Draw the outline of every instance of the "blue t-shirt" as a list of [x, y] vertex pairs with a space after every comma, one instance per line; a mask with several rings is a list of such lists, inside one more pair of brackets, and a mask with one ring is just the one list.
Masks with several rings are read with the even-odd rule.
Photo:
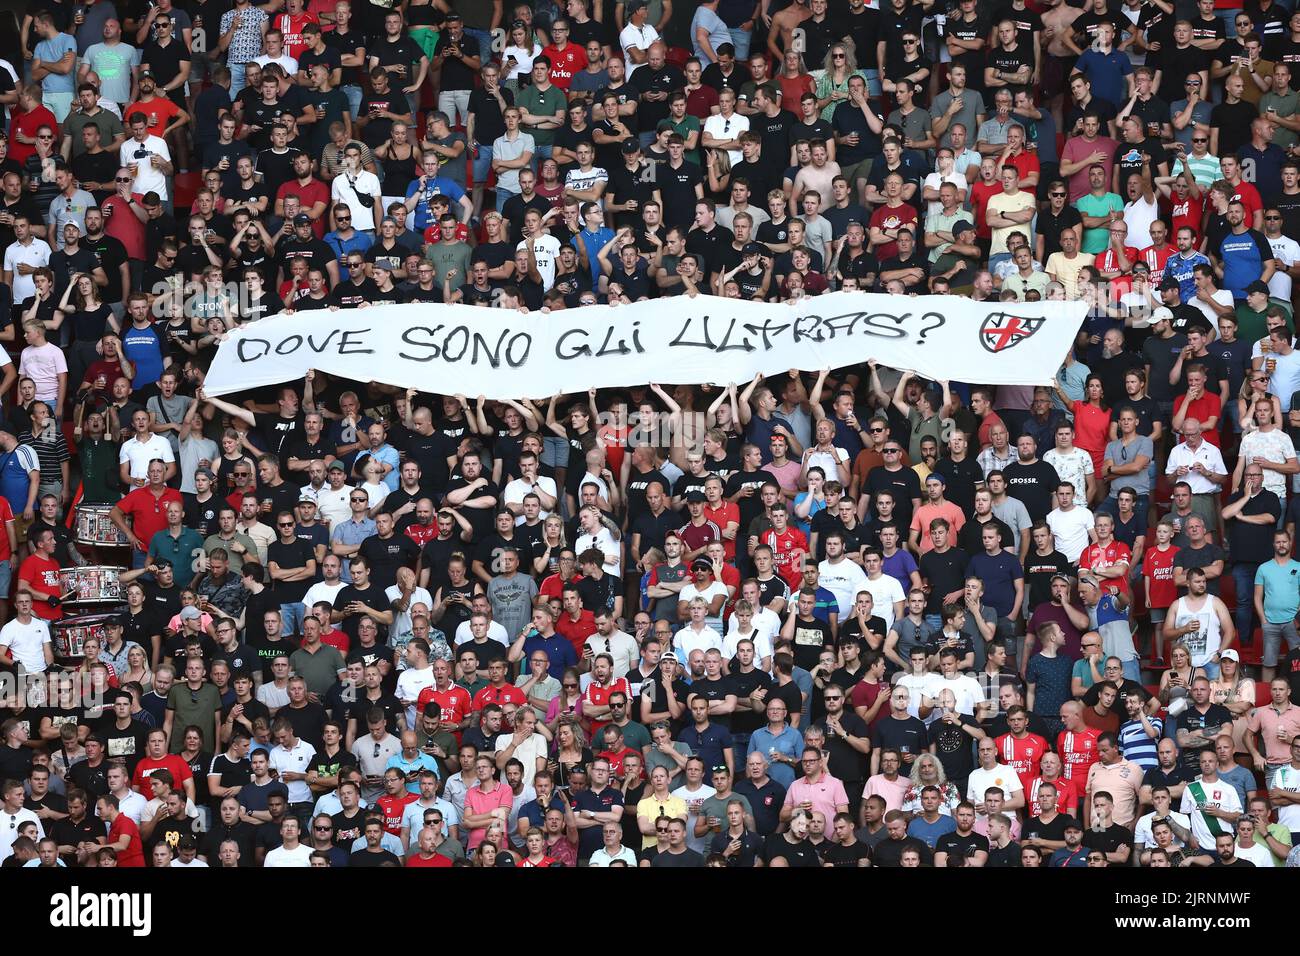
[[1282, 624], [1293, 620], [1300, 608], [1300, 562], [1290, 559], [1284, 564], [1279, 565], [1275, 559], [1259, 565], [1254, 580], [1255, 586], [1263, 585], [1263, 607], [1266, 620], [1272, 624]]
[[1028, 663], [1025, 677], [1027, 683], [1035, 685], [1034, 713], [1054, 720], [1058, 719], [1060, 705], [1071, 699], [1070, 681], [1072, 669], [1072, 661], [1059, 653], [1055, 658], [1047, 658], [1041, 654], [1035, 654]]
[[1088, 78], [1092, 85], [1092, 92], [1094, 96], [1115, 104], [1127, 102], [1124, 77], [1132, 72], [1133, 68], [1127, 54], [1113, 49], [1108, 53], [1103, 53], [1097, 50], [1088, 49], [1076, 60], [1076, 68]]
[[578, 662], [573, 646], [568, 640], [557, 633], [548, 639], [544, 638], [537, 632], [533, 632], [524, 642], [523, 654], [531, 658], [532, 653], [540, 649], [547, 655], [549, 662], [548, 674], [560, 681], [566, 667], [576, 666]]
[[1015, 602], [1015, 581], [1023, 579], [1023, 570], [1017, 558], [1005, 550], [999, 550], [996, 555], [991, 556], [986, 553], [975, 554], [970, 560], [967, 575], [981, 578], [984, 585], [983, 603], [993, 608], [1000, 617], [1009, 617]]
[[1184, 303], [1189, 302], [1195, 295], [1194, 269], [1199, 264], [1210, 264], [1209, 259], [1203, 253], [1195, 252], [1189, 257], [1184, 257], [1180, 254], [1175, 254], [1168, 259], [1164, 273], [1165, 277], [1174, 277], [1179, 283], [1180, 300]]
[[122, 337], [122, 346], [125, 356], [135, 367], [135, 375], [132, 384], [134, 390], [157, 382], [164, 368], [162, 342], [157, 332], [151, 325], [142, 329], [130, 324], [125, 330]]
[[436, 195], [448, 195], [454, 213], [460, 200], [465, 194], [464, 188], [449, 178], [436, 177], [426, 183], [425, 188], [421, 190], [419, 177], [408, 183], [406, 194], [407, 199], [419, 192], [420, 196], [413, 214], [413, 228], [421, 233], [433, 223], [429, 211], [429, 201]]
[[1229, 290], [1235, 299], [1244, 299], [1246, 287], [1262, 276], [1264, 263], [1274, 258], [1266, 238], [1252, 228], [1240, 234], [1230, 233], [1223, 238], [1220, 245], [1220, 256], [1223, 262], [1224, 271], [1222, 288]]
[[36, 46], [34, 52], [35, 57], [48, 65], [56, 64], [69, 52], [74, 53], [74, 67], [65, 74], [47, 73], [41, 80], [42, 90], [47, 93], [74, 93], [76, 81], [75, 58], [78, 49], [75, 39], [67, 34], [59, 33], [53, 38], [40, 41]]
[[28, 445], [18, 445], [12, 452], [0, 453], [0, 493], [7, 499], [14, 514], [19, 515], [26, 509], [31, 485], [30, 471], [39, 471], [39, 460], [34, 450]]
[[956, 830], [956, 825], [951, 815], [941, 814], [934, 823], [928, 823], [923, 817], [919, 816], [913, 819], [908, 826], [908, 835], [924, 842], [933, 850], [939, 838]]
[[[604, 245], [614, 238], [615, 232], [607, 227], [602, 227], [594, 232], [585, 228], [581, 231], [580, 235], [586, 250], [586, 261], [588, 269], [593, 277], [599, 277], [602, 273], [597, 257]], [[571, 242], [576, 251], [578, 249], [577, 236]]]

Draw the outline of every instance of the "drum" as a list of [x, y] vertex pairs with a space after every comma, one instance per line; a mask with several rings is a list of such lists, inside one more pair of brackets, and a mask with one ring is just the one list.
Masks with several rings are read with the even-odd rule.
[[100, 614], [68, 618], [51, 623], [51, 640], [55, 657], [62, 659], [80, 659], [84, 657], [84, 641], [91, 636], [98, 637], [102, 646], [107, 643], [106, 630], [106, 622], [117, 614]]
[[59, 570], [60, 587], [66, 604], [83, 604], [120, 602], [122, 598], [122, 589], [119, 579], [119, 575], [123, 568], [112, 566], [88, 566], [65, 568]]
[[129, 546], [129, 540], [110, 519], [112, 505], [81, 504], [76, 508], [76, 520], [75, 541], [79, 544], [107, 546]]

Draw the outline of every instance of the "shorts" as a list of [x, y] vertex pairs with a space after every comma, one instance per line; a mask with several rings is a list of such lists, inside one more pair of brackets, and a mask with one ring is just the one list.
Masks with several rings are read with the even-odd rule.
[[1261, 665], [1272, 668], [1277, 666], [1281, 643], [1285, 639], [1288, 649], [1293, 649], [1300, 645], [1300, 641], [1294, 620], [1290, 620], [1280, 624], [1275, 624], [1265, 621], [1262, 626], [1263, 646], [1261, 657]]
[[0, 600], [7, 600], [9, 596], [12, 582], [13, 570], [9, 559], [0, 559]]
[[1169, 608], [1149, 608], [1150, 621], [1154, 625], [1162, 624], [1166, 619]]

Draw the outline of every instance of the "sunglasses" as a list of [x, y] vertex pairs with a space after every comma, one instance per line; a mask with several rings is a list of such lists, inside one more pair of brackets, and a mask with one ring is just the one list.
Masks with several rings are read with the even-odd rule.
[[1053, 192], [1048, 195], [1054, 198], [1064, 198], [1067, 194], [1064, 192]]
[[874, 427], [869, 429], [869, 432], [873, 434], [880, 434], [884, 433], [885, 429], [881, 427]]
[[120, 183], [130, 183], [134, 180], [130, 177], [119, 177], [115, 178], [115, 182]]

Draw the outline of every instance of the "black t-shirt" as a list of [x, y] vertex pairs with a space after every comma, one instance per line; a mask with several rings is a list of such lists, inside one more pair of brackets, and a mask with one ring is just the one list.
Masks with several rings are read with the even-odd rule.
[[360, 553], [369, 560], [371, 568], [371, 579], [373, 585], [383, 589], [396, 584], [396, 571], [402, 567], [414, 567], [420, 555], [420, 548], [408, 535], [395, 533], [386, 539], [373, 535], [362, 542]]
[[[267, 550], [268, 567], [271, 562], [275, 562], [281, 570], [306, 568], [309, 561], [315, 563], [315, 553], [313, 547], [307, 542], [296, 537], [287, 544], [277, 539], [269, 544]], [[296, 581], [274, 581], [274, 590], [281, 603], [300, 603], [307, 590], [313, 582], [310, 578]]]
[[[440, 35], [434, 50], [434, 56], [444, 56], [441, 69], [440, 89], [453, 91], [474, 90], [476, 85], [476, 72], [469, 69], [462, 60], [454, 56], [449, 56], [445, 54], [452, 42], [451, 33], [444, 31]], [[479, 41], [467, 32], [463, 32], [458, 44], [461, 54], [466, 57], [480, 56], [480, 48]], [[408, 39], [407, 43], [414, 43]]]
[[[372, 116], [377, 111], [384, 111], [399, 116], [411, 114], [412, 110], [407, 96], [390, 81], [389, 90], [385, 93], [379, 94], [372, 91], [364, 95], [359, 110], [359, 115]], [[368, 119], [361, 133], [361, 140], [373, 149], [381, 145], [390, 138], [393, 121], [386, 118], [377, 117]], [[443, 83], [447, 82], [446, 66], [444, 66]]]
[[930, 724], [927, 731], [931, 743], [936, 744], [936, 754], [949, 779], [955, 782], [963, 783], [975, 767], [973, 739], [962, 727], [978, 728], [979, 724], [973, 718], [959, 713], [960, 726], [951, 724], [941, 719]]
[[941, 836], [936, 841], [935, 852], [946, 852], [950, 858], [954, 856], [968, 857], [973, 853], [979, 851], [989, 852], [989, 842], [986, 836], [973, 832], [963, 836], [954, 830]]
[[[345, 608], [352, 602], [356, 601], [376, 610], [385, 610], [388, 604], [383, 588], [379, 587], [372, 579], [366, 588], [362, 589], [354, 584], [349, 584], [339, 591], [333, 606], [340, 610]], [[361, 615], [349, 615], [338, 624], [348, 635], [354, 645], [358, 640], [358, 628]], [[380, 624], [381, 638], [384, 626]]]
[[1112, 823], [1108, 828], [1099, 831], [1091, 828], [1085, 831], [1083, 839], [1083, 846], [1089, 849], [1099, 849], [1107, 853], [1115, 852], [1122, 846], [1133, 846], [1133, 832], [1127, 828], [1119, 824]]
[[1008, 495], [1022, 501], [1032, 521], [1044, 520], [1053, 507], [1052, 501], [1059, 478], [1053, 466], [1039, 459], [1028, 465], [1015, 461], [1003, 469]]
[[791, 843], [784, 834], [777, 833], [768, 838], [764, 853], [764, 860], [770, 864], [773, 859], [784, 858], [790, 867], [820, 867], [820, 858], [816, 849], [810, 841], [806, 839]]
[[916, 717], [908, 716], [900, 721], [891, 715], [875, 723], [872, 729], [872, 744], [874, 749], [887, 748], [896, 748], [903, 754], [917, 755], [924, 751], [930, 744], [928, 731], [924, 723]]
[[809, 620], [798, 617], [795, 623], [793, 633], [793, 653], [795, 665], [809, 671], [817, 665], [822, 648], [834, 646], [831, 629], [827, 623], [816, 618]]
[[927, 601], [927, 613], [936, 615], [940, 612], [945, 595], [964, 588], [965, 572], [969, 562], [967, 554], [961, 548], [950, 548], [941, 554], [932, 549], [921, 556], [918, 565], [922, 578], [931, 586]]

